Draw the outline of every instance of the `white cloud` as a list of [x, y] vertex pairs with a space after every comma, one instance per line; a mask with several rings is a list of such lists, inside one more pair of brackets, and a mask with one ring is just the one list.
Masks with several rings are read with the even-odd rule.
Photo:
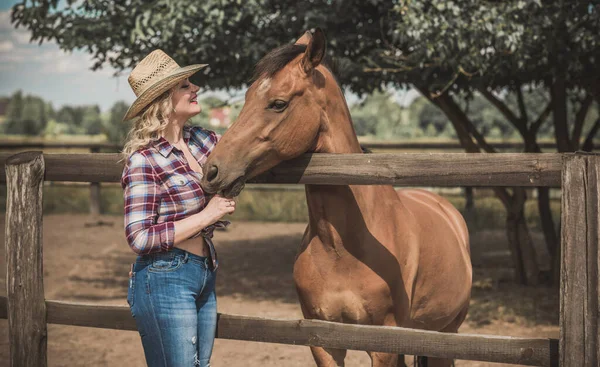
[[10, 34], [10, 37], [15, 41], [20, 44], [25, 45], [30, 44], [30, 40], [31, 36], [29, 31], [21, 27], [21, 28], [13, 30]]
[[35, 56], [33, 59], [41, 64], [41, 73], [50, 73], [71, 74], [81, 72], [87, 70], [91, 64], [87, 58], [82, 53], [75, 53], [65, 52], [57, 48], [53, 50], [47, 50]]
[[5, 50], [0, 49], [0, 62], [5, 63], [18, 63], [25, 62], [31, 59], [35, 54], [38, 50], [34, 48], [27, 48], [19, 47], [13, 44], [14, 48]]
[[10, 21], [10, 12], [8, 11], [1, 11], [0, 14], [0, 31], [11, 30], [9, 29], [14, 29], [14, 28]]
[[0, 72], [9, 72], [16, 71], [17, 69], [17, 65], [9, 63], [0, 63]]
[[22, 44], [24, 45], [29, 44], [31, 36], [31, 32], [23, 26], [17, 28], [12, 24], [11, 24], [9, 11], [2, 11], [0, 14], [0, 39], [13, 41], [13, 43], [18, 44]]
[[14, 48], [14, 44], [10, 41], [0, 41], [0, 52], [6, 52], [11, 50]]
[[66, 52], [61, 50], [55, 42], [45, 42], [41, 45], [34, 43], [29, 43], [30, 33], [27, 29], [21, 27], [16, 30], [10, 22], [10, 11], [0, 11], [0, 82], [0, 95], [11, 95], [15, 90], [20, 89], [27, 93], [38, 95], [54, 103], [55, 107], [64, 104], [100, 104], [105, 111], [117, 100], [133, 101], [134, 95], [126, 81], [130, 70], [125, 70], [118, 79], [112, 77], [115, 70], [107, 64], [101, 69], [93, 72], [89, 69], [93, 64], [90, 54], [83, 51]]

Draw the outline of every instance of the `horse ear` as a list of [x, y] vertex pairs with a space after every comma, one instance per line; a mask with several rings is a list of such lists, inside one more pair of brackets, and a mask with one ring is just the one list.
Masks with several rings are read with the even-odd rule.
[[295, 43], [295, 45], [307, 45], [312, 37], [312, 33], [310, 31], [306, 31]]
[[316, 28], [315, 32], [310, 39], [302, 61], [302, 65], [305, 72], [308, 73], [310, 72], [320, 64], [322, 60], [325, 55], [326, 47], [326, 41], [324, 33], [320, 28]]

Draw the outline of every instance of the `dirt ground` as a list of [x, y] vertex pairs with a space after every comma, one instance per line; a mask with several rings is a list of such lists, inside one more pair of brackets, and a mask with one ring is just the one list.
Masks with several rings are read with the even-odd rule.
[[[220, 259], [218, 281], [218, 310], [222, 313], [293, 319], [302, 318], [292, 280], [292, 264], [305, 224], [286, 223], [234, 222], [227, 231], [217, 233], [216, 238]], [[95, 218], [83, 215], [46, 215], [43, 220], [44, 256], [44, 286], [47, 299], [100, 304], [126, 305], [128, 265], [136, 258], [125, 243], [122, 217], [106, 216]], [[475, 267], [473, 293], [470, 312], [460, 331], [466, 333], [558, 338], [558, 289], [544, 287], [530, 288], [516, 286], [512, 281], [512, 271], [505, 266], [509, 263], [503, 232], [491, 231], [472, 235], [473, 262]], [[49, 366], [118, 366], [139, 367], [146, 366], [138, 332], [55, 325], [48, 325], [48, 354]], [[216, 340], [212, 361], [213, 367], [238, 366], [314, 366], [309, 347], [225, 340]], [[8, 365], [9, 348], [7, 320], [0, 320], [0, 366]], [[365, 352], [349, 351], [346, 366], [370, 366], [370, 360]], [[0, 246], [0, 294], [6, 295], [6, 261], [4, 246]], [[501, 366], [484, 362], [456, 361], [457, 366]], [[5, 220], [3, 213], [0, 217], [0, 242], [4, 243]], [[539, 249], [541, 241], [539, 234], [533, 234]], [[93, 225], [99, 218], [105, 225]]]

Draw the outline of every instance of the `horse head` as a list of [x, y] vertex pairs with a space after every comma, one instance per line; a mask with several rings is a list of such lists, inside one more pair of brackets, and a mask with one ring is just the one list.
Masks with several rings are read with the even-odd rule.
[[246, 93], [244, 105], [237, 119], [222, 137], [205, 164], [202, 186], [207, 193], [221, 192], [226, 196], [236, 196], [242, 189], [245, 181], [268, 170], [283, 161], [294, 158], [306, 152], [316, 151], [319, 146], [320, 134], [326, 124], [327, 115], [325, 109], [328, 102], [326, 87], [326, 80], [333, 79], [331, 72], [321, 64], [325, 55], [326, 45], [325, 35], [319, 28], [312, 34], [308, 31], [294, 44], [285, 45], [270, 52], [257, 64], [252, 83]]

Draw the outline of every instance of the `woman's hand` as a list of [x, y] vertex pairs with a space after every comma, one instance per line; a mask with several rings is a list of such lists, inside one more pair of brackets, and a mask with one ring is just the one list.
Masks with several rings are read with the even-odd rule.
[[225, 198], [219, 195], [214, 195], [211, 199], [207, 205], [202, 211], [203, 214], [205, 214], [209, 221], [209, 225], [213, 224], [219, 220], [225, 215], [234, 213], [236, 205], [235, 200], [231, 199]]

